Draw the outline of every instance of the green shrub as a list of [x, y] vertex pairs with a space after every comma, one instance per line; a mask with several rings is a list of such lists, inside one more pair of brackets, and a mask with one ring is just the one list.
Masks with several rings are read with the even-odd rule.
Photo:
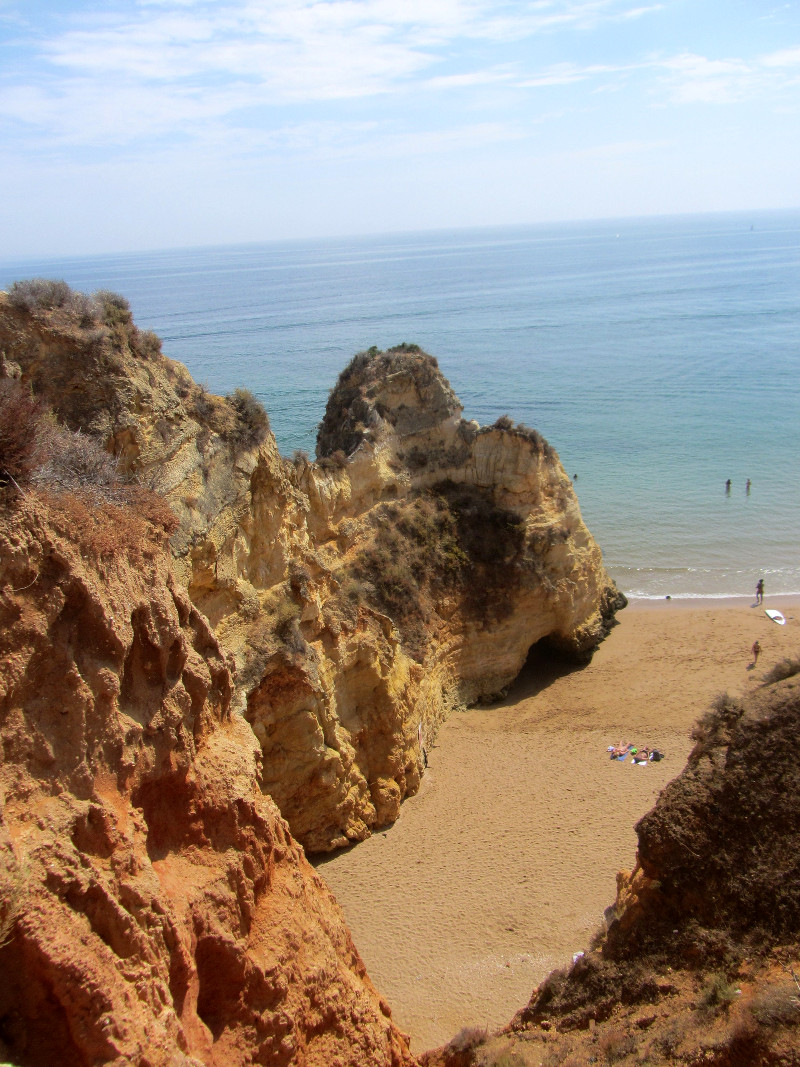
[[148, 330], [143, 331], [135, 330], [134, 341], [133, 347], [136, 353], [145, 359], [152, 359], [161, 355], [162, 347], [161, 339], [155, 332]]
[[370, 602], [398, 625], [411, 656], [422, 654], [427, 639], [424, 626], [439, 596], [458, 589], [467, 608], [483, 620], [502, 618], [509, 610], [510, 599], [501, 592], [520, 580], [519, 562], [526, 546], [524, 525], [515, 513], [494, 505], [489, 494], [473, 488], [442, 483], [432, 491], [421, 493], [409, 500], [375, 509], [372, 515], [373, 540], [361, 548], [353, 564], [353, 575], [371, 590]]
[[[423, 351], [419, 344], [403, 342], [398, 345], [392, 347], [387, 351], [391, 353], [421, 354]], [[434, 357], [429, 357], [434, 365], [432, 366], [438, 366], [438, 363]], [[371, 348], [370, 352], [374, 351]]]
[[328, 456], [322, 456], [318, 461], [318, 466], [322, 469], [328, 471], [343, 470], [347, 465], [347, 457], [345, 453], [342, 449], [338, 449]]
[[265, 440], [270, 429], [269, 417], [264, 407], [248, 389], [238, 388], [227, 398], [234, 408], [236, 416], [236, 423], [232, 432], [228, 435], [235, 445], [241, 448], [255, 448]]
[[550, 447], [546, 440], [537, 430], [527, 426], [524, 424], [520, 423], [515, 427], [515, 432], [529, 441], [539, 453], [549, 453]]
[[200, 385], [192, 399], [194, 412], [197, 418], [202, 421], [206, 421], [215, 415], [218, 404], [216, 399], [208, 390], [205, 385]]
[[493, 429], [512, 433], [516, 436], [523, 438], [531, 443], [537, 453], [547, 456], [553, 455], [553, 450], [546, 440], [538, 431], [523, 424], [515, 424], [507, 414], [499, 417], [491, 427], [481, 429], [481, 434]]
[[72, 291], [69, 285], [63, 280], [53, 280], [41, 278], [28, 279], [30, 280], [15, 281], [8, 290], [9, 300], [14, 307], [31, 312], [42, 310], [50, 310], [67, 305], [72, 297]]
[[713, 1014], [728, 1007], [738, 996], [738, 990], [734, 988], [723, 974], [713, 974], [706, 982], [701, 993], [698, 1004], [698, 1008], [702, 1013]]
[[411, 376], [419, 389], [429, 385], [438, 374], [438, 362], [416, 345], [404, 342], [382, 353], [374, 346], [368, 350], [357, 353], [341, 373], [329, 397], [324, 417], [318, 428], [316, 455], [319, 460], [340, 449], [349, 457], [365, 438], [374, 440], [380, 438], [382, 423], [387, 414], [372, 392], [372, 386], [384, 382], [386, 378], [398, 373]]
[[95, 294], [95, 298], [102, 310], [104, 321], [109, 327], [120, 326], [126, 326], [132, 324], [132, 316], [129, 302], [124, 296], [108, 290], [98, 290]]

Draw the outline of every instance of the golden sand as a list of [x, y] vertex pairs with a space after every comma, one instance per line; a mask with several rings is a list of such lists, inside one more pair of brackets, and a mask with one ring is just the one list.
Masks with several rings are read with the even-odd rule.
[[[740, 694], [758, 687], [765, 671], [781, 658], [800, 654], [800, 601], [771, 599], [766, 606], [782, 609], [788, 624], [779, 627], [748, 601], [635, 602], [618, 616], [618, 622], [589, 665], [560, 674], [542, 661], [530, 663], [505, 702], [456, 714], [440, 730], [419, 795], [406, 801], [396, 825], [352, 849], [320, 862], [317, 868], [335, 892], [372, 979], [391, 1005], [396, 1023], [411, 1036], [414, 1052], [444, 1044], [464, 1026], [501, 1027], [527, 1002], [534, 987], [554, 968], [566, 964], [587, 944], [615, 896], [615, 872], [635, 865], [635, 823], [652, 805], [661, 788], [682, 770], [691, 747], [689, 731], [718, 693]], [[666, 753], [666, 760], [642, 766], [610, 761], [606, 748], [621, 740], [658, 747]], [[749, 669], [752, 643], [758, 638], [763, 651], [756, 669]]]

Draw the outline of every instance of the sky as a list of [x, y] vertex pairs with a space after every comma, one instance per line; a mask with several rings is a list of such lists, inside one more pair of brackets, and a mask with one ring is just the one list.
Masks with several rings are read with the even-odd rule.
[[0, 0], [0, 256], [7, 259], [475, 226], [800, 206], [800, 0], [528, 0]]

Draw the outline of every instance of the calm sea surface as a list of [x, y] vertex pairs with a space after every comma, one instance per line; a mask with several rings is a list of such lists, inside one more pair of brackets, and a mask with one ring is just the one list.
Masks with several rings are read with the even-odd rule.
[[0, 264], [0, 286], [31, 276], [62, 277], [78, 290], [113, 289], [130, 299], [138, 326], [158, 332], [166, 354], [185, 363], [195, 378], [217, 393], [247, 386], [266, 404], [281, 451], [314, 450], [315, 431], [336, 376], [356, 350], [410, 341], [434, 354], [465, 406], [465, 416], [487, 424], [503, 414], [541, 430], [576, 481], [582, 512], [620, 588], [635, 597], [747, 595], [764, 576], [768, 593], [800, 593], [800, 211], [616, 221], [211, 248]]

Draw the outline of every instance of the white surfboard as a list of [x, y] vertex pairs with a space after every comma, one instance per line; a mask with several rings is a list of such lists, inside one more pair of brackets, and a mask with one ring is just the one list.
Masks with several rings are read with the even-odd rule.
[[765, 614], [773, 621], [781, 625], [786, 625], [786, 620], [782, 613], [774, 609], [765, 609]]

